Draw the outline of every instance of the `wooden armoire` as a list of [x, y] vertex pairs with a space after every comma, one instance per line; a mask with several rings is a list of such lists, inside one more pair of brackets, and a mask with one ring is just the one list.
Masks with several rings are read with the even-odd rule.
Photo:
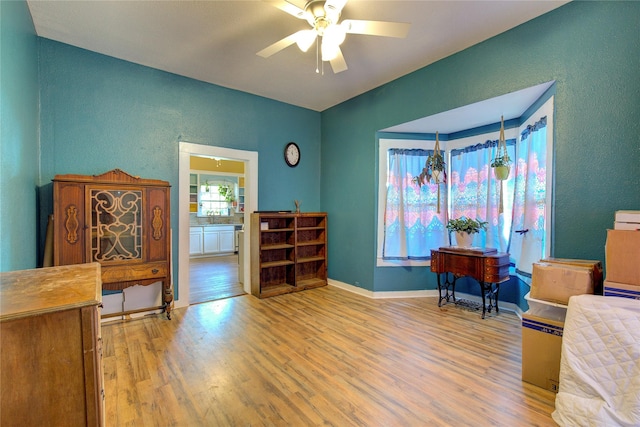
[[119, 315], [162, 308], [170, 319], [170, 310], [173, 297], [171, 281], [170, 202], [170, 184], [165, 181], [135, 177], [117, 168], [100, 175], [56, 175], [53, 181], [54, 211], [54, 235], [53, 262], [55, 266], [93, 262], [101, 263], [102, 290], [121, 290], [134, 285], [147, 285], [162, 281], [162, 305], [111, 315]]

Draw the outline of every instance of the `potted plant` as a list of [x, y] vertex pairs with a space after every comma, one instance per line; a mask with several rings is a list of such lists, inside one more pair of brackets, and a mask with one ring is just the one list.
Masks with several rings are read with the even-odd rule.
[[510, 158], [506, 152], [502, 155], [497, 156], [491, 161], [491, 166], [494, 170], [494, 174], [496, 178], [501, 181], [506, 180], [509, 175], [511, 162]]
[[446, 228], [450, 231], [456, 233], [456, 240], [457, 246], [464, 247], [470, 247], [473, 240], [473, 234], [478, 233], [482, 230], [486, 230], [488, 222], [482, 221], [476, 218], [475, 220], [464, 216], [457, 219], [452, 219], [447, 222]]
[[218, 191], [219, 193], [225, 200], [226, 201], [230, 203], [235, 201], [234, 193], [233, 192], [233, 188], [229, 185], [220, 185]]
[[494, 174], [496, 178], [501, 181], [506, 180], [509, 176], [511, 161], [510, 157], [508, 156], [505, 138], [504, 133], [504, 120], [502, 115], [501, 118], [501, 125], [499, 138], [496, 156], [492, 161], [490, 165], [494, 170]]
[[[423, 185], [433, 181], [434, 184], [438, 185], [442, 183], [446, 183], [446, 165], [443, 157], [440, 151], [438, 136], [438, 132], [436, 132], [436, 142], [434, 148], [433, 154], [428, 156], [424, 166], [421, 172], [418, 176], [413, 177], [412, 181], [420, 187]], [[440, 188], [438, 188], [437, 213], [440, 213]]]

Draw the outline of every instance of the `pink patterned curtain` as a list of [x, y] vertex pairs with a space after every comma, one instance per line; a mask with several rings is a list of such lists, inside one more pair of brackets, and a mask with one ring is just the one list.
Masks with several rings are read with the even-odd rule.
[[413, 178], [421, 173], [427, 158], [434, 151], [421, 149], [390, 149], [388, 153], [389, 159], [385, 212], [383, 258], [389, 260], [426, 260], [430, 258], [430, 250], [448, 245], [448, 234], [445, 226], [447, 219], [446, 209], [447, 203], [446, 186], [441, 184], [440, 193], [441, 213], [437, 214], [437, 193], [438, 187], [435, 183], [420, 186], [412, 182]]
[[[501, 252], [507, 252], [511, 221], [511, 209], [513, 202], [513, 190], [514, 180], [511, 173], [509, 178], [502, 182], [496, 179], [492, 169], [489, 165], [497, 153], [498, 139], [451, 151], [451, 218], [459, 218], [463, 216], [488, 222], [486, 231], [474, 235], [473, 245], [481, 247], [492, 247]], [[515, 138], [507, 141], [507, 152], [512, 159], [515, 154]], [[500, 190], [503, 194], [504, 213], [500, 213]]]
[[516, 259], [516, 270], [527, 275], [531, 274], [533, 262], [537, 262], [545, 256], [544, 252], [546, 236], [546, 223], [549, 213], [546, 204], [546, 176], [547, 172], [546, 163], [547, 145], [546, 130], [547, 118], [543, 117], [540, 121], [529, 127], [522, 133], [518, 149], [515, 166], [515, 188], [513, 212], [513, 222], [511, 240], [509, 250], [512, 259]]

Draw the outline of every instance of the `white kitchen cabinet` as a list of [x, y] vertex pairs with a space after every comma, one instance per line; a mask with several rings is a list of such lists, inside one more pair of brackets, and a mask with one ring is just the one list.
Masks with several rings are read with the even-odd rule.
[[235, 250], [235, 227], [232, 225], [207, 225], [203, 226], [194, 226], [190, 227], [190, 256], [198, 256], [225, 253], [233, 253]]
[[204, 241], [204, 253], [207, 254], [212, 253], [216, 253], [220, 252], [219, 237], [220, 232], [217, 229], [217, 227], [204, 227], [203, 239]]
[[203, 254], [203, 227], [190, 227], [190, 256], [195, 256]]
[[219, 244], [219, 252], [235, 252], [235, 231], [234, 227], [230, 227], [232, 228], [222, 230], [220, 231]]

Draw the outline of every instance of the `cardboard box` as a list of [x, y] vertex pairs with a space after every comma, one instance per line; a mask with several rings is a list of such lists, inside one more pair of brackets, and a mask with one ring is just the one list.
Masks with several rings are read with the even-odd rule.
[[606, 274], [606, 280], [612, 282], [640, 286], [640, 231], [626, 230], [607, 230], [607, 238], [605, 248]]
[[548, 301], [557, 303], [567, 305], [570, 297], [575, 295], [588, 294], [594, 294], [594, 289], [593, 272], [591, 268], [580, 266], [551, 263], [534, 263], [533, 267], [531, 285], [530, 297], [535, 299]]
[[567, 259], [563, 258], [556, 258], [550, 257], [542, 260], [539, 262], [548, 263], [552, 263], [570, 265], [587, 267], [592, 269], [593, 280], [594, 284], [594, 293], [599, 295], [603, 295], [602, 294], [604, 275], [603, 271], [602, 262], [598, 260]]
[[604, 281], [604, 296], [611, 296], [629, 298], [633, 299], [640, 300], [640, 286], [635, 285], [623, 284], [614, 282], [608, 281]]
[[530, 314], [526, 311], [522, 317], [522, 380], [550, 391], [558, 392], [563, 329], [564, 322], [552, 320]]
[[119, 292], [109, 292], [106, 294], [102, 295], [102, 306], [101, 314], [110, 314], [115, 313], [122, 312], [123, 306], [123, 294], [120, 290]]
[[[124, 305], [124, 311], [139, 310], [151, 307], [157, 307], [162, 305], [162, 282], [157, 282], [150, 285], [143, 286], [137, 285], [123, 289]], [[160, 312], [160, 309], [151, 309], [148, 311], [129, 314], [132, 318], [144, 316], [144, 315], [155, 312]]]
[[615, 222], [614, 223], [614, 229], [619, 230], [640, 230], [640, 223], [622, 222], [617, 221]]
[[615, 221], [617, 222], [636, 223], [640, 223], [640, 211], [620, 210], [615, 212]]

